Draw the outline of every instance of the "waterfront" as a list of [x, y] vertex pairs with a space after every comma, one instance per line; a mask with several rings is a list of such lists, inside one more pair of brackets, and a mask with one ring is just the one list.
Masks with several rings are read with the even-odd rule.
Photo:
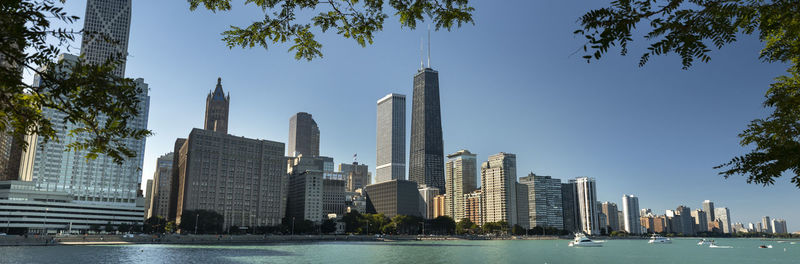
[[[646, 240], [608, 240], [603, 248], [569, 248], [566, 240], [421, 241], [399, 242], [324, 242], [293, 244], [288, 243], [259, 245], [182, 245], [146, 244], [91, 246], [40, 246], [0, 247], [0, 263], [219, 263], [550, 263], [758, 263], [796, 263], [800, 256], [800, 241], [793, 245], [789, 242], [767, 241], [756, 239], [716, 239], [719, 245], [733, 246], [732, 249], [715, 249], [698, 246], [695, 239], [676, 239], [673, 244], [661, 245], [649, 245]], [[773, 245], [773, 249], [758, 249], [762, 245]]]

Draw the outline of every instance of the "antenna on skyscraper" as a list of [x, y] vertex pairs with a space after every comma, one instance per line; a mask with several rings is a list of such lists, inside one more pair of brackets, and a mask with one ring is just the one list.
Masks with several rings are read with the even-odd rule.
[[431, 67], [430, 62], [431, 47], [430, 42], [430, 24], [428, 24], [428, 61], [427, 59], [428, 68], [430, 68]]
[[420, 68], [421, 70], [424, 69], [424, 37], [421, 37], [420, 40]]

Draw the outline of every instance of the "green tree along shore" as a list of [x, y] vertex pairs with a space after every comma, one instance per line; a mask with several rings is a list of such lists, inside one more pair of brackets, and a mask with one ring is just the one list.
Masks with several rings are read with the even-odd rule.
[[629, 52], [628, 45], [632, 41], [638, 25], [650, 29], [643, 38], [650, 43], [648, 49], [640, 56], [639, 65], [644, 66], [652, 56], [676, 53], [681, 57], [684, 70], [690, 68], [696, 60], [707, 62], [711, 60], [711, 47], [718, 49], [737, 40], [739, 35], [757, 35], [765, 45], [758, 56], [763, 62], [787, 64], [786, 74], [775, 78], [775, 82], [766, 90], [764, 107], [773, 111], [770, 116], [752, 121], [744, 131], [739, 134], [741, 146], [751, 148], [750, 152], [715, 167], [726, 178], [735, 175], [746, 175], [748, 183], [770, 185], [785, 173], [792, 175], [791, 181], [800, 189], [800, 0], [616, 0], [608, 7], [589, 11], [579, 19], [581, 27], [573, 33], [586, 37], [586, 43], [583, 48], [587, 62], [599, 59], [613, 47], [619, 47], [622, 56]]

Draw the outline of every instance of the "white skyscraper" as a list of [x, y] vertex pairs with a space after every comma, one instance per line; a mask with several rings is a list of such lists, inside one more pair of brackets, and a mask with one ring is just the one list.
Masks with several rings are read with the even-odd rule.
[[715, 208], [715, 214], [716, 220], [720, 221], [722, 226], [721, 228], [724, 234], [725, 233], [732, 233], [732, 228], [730, 218], [730, 213], [728, 208], [723, 207], [721, 208]]
[[377, 101], [377, 130], [376, 178], [375, 183], [385, 182], [391, 180], [405, 180], [406, 163], [405, 158], [405, 145], [406, 141], [405, 132], [405, 128], [406, 120], [405, 115], [406, 95], [391, 93]]
[[641, 234], [640, 214], [639, 207], [638, 197], [631, 195], [624, 195], [622, 198], [623, 211], [624, 217], [624, 227], [625, 231], [631, 234]]
[[766, 233], [773, 233], [772, 221], [771, 220], [769, 216], [764, 216], [762, 219], [763, 228], [763, 232]]
[[597, 211], [596, 185], [594, 178], [585, 177], [581, 177], [570, 181], [570, 183], [575, 183], [575, 194], [578, 207], [578, 218], [579, 230], [589, 235], [594, 235], [599, 234], [599, 223]]

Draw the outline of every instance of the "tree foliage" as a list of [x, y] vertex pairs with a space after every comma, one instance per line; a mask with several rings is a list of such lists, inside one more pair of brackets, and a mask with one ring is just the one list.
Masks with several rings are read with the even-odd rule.
[[[70, 51], [76, 35], [95, 36], [106, 41], [114, 42], [100, 32], [77, 32], [69, 29], [54, 27], [53, 23], [73, 24], [79, 17], [67, 14], [61, 5], [65, 0], [57, 1], [50, 0], [27, 1], [0, 1], [0, 132], [10, 131], [18, 145], [25, 145], [24, 137], [28, 134], [40, 135], [44, 142], [61, 140], [56, 130], [67, 124], [74, 124], [76, 128], [69, 130], [66, 136], [76, 137], [75, 141], [66, 145], [67, 150], [87, 150], [87, 158], [95, 158], [101, 154], [106, 154], [118, 164], [137, 153], [126, 144], [126, 139], [141, 139], [152, 134], [149, 130], [129, 128], [127, 121], [139, 115], [140, 101], [138, 95], [143, 91], [132, 80], [113, 74], [113, 70], [122, 62], [127, 54], [115, 54], [101, 64], [89, 64], [81, 57], [75, 62], [56, 62], [57, 57], [64, 51]], [[37, 74], [37, 83], [32, 85], [22, 81], [23, 70]], [[56, 110], [58, 118], [44, 116], [43, 108]]]
[[582, 27], [573, 33], [585, 36], [587, 41], [583, 48], [587, 62], [599, 59], [613, 47], [619, 46], [621, 55], [628, 54], [628, 44], [633, 41], [635, 30], [640, 26], [646, 26], [651, 30], [642, 37], [651, 44], [640, 57], [639, 65], [644, 66], [652, 55], [677, 54], [681, 57], [683, 69], [688, 69], [697, 60], [709, 62], [712, 48], [719, 48], [736, 41], [739, 35], [757, 34], [765, 46], [760, 52], [760, 59], [765, 62], [776, 62], [788, 65], [787, 74], [776, 78], [766, 93], [765, 107], [774, 110], [767, 118], [753, 120], [745, 131], [739, 134], [741, 146], [754, 148], [748, 153], [734, 158], [728, 162], [715, 167], [726, 178], [735, 175], [746, 175], [748, 183], [770, 185], [787, 171], [793, 174], [791, 181], [800, 189], [800, 1], [796, 0], [615, 0], [609, 7], [592, 10], [582, 16], [579, 20]]
[[[246, 26], [232, 26], [222, 33], [224, 40], [229, 48], [237, 47], [248, 48], [259, 46], [266, 49], [271, 45], [288, 42], [292, 43], [288, 50], [295, 52], [295, 58], [310, 60], [323, 56], [321, 50], [322, 44], [317, 41], [314, 32], [318, 30], [325, 34], [330, 30], [343, 37], [355, 40], [357, 44], [363, 47], [374, 42], [374, 34], [383, 30], [384, 20], [389, 17], [384, 9], [384, 0], [330, 0], [326, 1], [312, 0], [246, 0], [244, 5], [254, 5], [262, 10], [263, 18]], [[424, 22], [426, 17], [431, 19], [437, 30], [442, 29], [450, 30], [455, 27], [460, 27], [465, 23], [473, 23], [472, 13], [475, 9], [469, 5], [468, 0], [388, 0], [389, 4], [403, 27], [414, 29], [419, 22]], [[188, 0], [191, 11], [201, 7], [214, 12], [232, 10], [231, 0]], [[302, 21], [297, 19], [307, 14], [314, 14], [308, 21]]]
[[[223, 233], [224, 216], [214, 211], [204, 210], [186, 210], [181, 215], [179, 229], [180, 227], [182, 233], [212, 234], [219, 234]], [[163, 226], [167, 226], [165, 222]]]

